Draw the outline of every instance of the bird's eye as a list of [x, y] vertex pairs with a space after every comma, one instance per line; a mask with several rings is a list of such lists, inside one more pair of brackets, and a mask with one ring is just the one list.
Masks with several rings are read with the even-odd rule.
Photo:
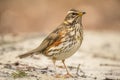
[[72, 15], [77, 15], [77, 13], [72, 13]]

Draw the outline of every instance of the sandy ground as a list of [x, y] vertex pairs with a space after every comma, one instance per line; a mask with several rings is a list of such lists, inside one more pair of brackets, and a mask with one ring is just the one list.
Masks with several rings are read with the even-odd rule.
[[89, 31], [85, 31], [84, 36], [84, 40], [81, 47], [76, 53], [76, 54], [71, 57], [68, 59], [66, 59], [66, 65], [67, 65], [70, 72], [73, 76], [73, 78], [65, 78], [64, 75], [66, 73], [62, 63], [59, 61], [55, 64], [59, 67], [57, 67], [57, 72], [60, 76], [61, 74], [61, 78], [55, 78], [54, 75], [54, 71], [55, 73], [54, 67], [52, 61], [41, 55], [37, 56], [36, 55], [34, 56], [23, 59], [21, 59], [17, 58], [17, 56], [24, 53], [37, 47], [45, 37], [44, 35], [36, 34], [22, 35], [18, 35], [16, 36], [11, 34], [5, 35], [0, 38], [0, 80], [46, 80], [120, 80], [120, 33], [118, 32], [107, 32], [101, 31], [97, 32]]

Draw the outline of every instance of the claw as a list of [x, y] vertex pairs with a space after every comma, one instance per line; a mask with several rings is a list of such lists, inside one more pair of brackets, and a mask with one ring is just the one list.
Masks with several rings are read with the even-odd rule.
[[55, 74], [55, 78], [61, 78], [63, 77], [59, 74]]
[[66, 78], [74, 77], [69, 73], [68, 73], [63, 76]]

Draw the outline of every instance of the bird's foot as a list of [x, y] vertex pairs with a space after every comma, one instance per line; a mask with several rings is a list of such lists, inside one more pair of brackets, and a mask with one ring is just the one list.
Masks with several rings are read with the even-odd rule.
[[62, 66], [56, 66], [59, 68], [64, 69], [66, 67]]
[[64, 75], [65, 78], [69, 78], [74, 76], [69, 73], [68, 73]]
[[70, 77], [74, 78], [72, 77], [74, 76], [69, 73], [68, 73], [64, 75], [59, 74], [55, 74], [54, 77], [57, 78], [72, 78]]
[[63, 77], [59, 74], [55, 74], [55, 78], [60, 78]]

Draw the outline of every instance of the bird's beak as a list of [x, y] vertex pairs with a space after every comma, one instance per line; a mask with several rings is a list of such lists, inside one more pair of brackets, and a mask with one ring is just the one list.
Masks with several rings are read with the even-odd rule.
[[79, 16], [81, 16], [87, 13], [85, 12], [79, 12]]

